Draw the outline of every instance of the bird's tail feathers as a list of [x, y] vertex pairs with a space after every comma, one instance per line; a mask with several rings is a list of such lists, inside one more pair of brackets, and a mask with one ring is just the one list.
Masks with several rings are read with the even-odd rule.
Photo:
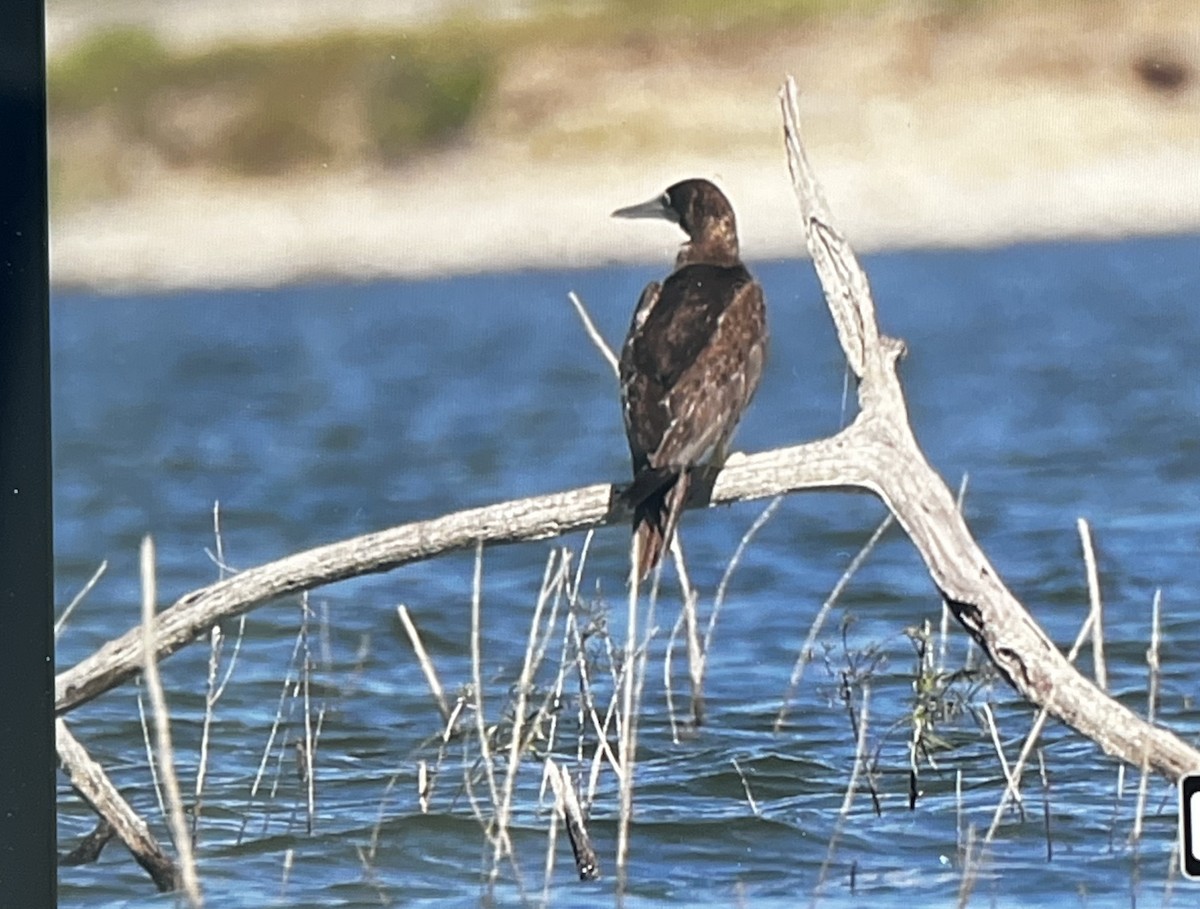
[[[660, 562], [664, 552], [669, 549], [687, 498], [689, 483], [689, 472], [685, 471], [664, 483], [660, 480], [659, 485], [636, 505], [634, 511], [634, 532], [637, 557], [637, 578], [643, 582]], [[639, 485], [636, 479], [632, 489]]]

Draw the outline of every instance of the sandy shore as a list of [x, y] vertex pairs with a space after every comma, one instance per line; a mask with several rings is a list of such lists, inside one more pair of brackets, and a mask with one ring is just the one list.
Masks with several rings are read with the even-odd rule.
[[[748, 260], [798, 253], [796, 212], [782, 151], [776, 91], [786, 71], [798, 78], [808, 150], [838, 221], [859, 249], [999, 244], [1035, 238], [1101, 236], [1200, 230], [1200, 4], [1179, 0], [1019, 6], [957, 19], [927, 12], [927, 4], [911, 3], [868, 17], [842, 17], [777, 35], [752, 51], [711, 41], [542, 54], [509, 65], [481, 124], [459, 147], [401, 169], [335, 173], [322, 167], [285, 179], [249, 183], [198, 173], [174, 173], [147, 162], [126, 196], [51, 212], [53, 281], [114, 291], [195, 286], [272, 285], [316, 277], [356, 279], [665, 259], [679, 242], [673, 228], [611, 220], [611, 209], [648, 197], [683, 176], [708, 176], [727, 189], [737, 208]], [[1157, 89], [1138, 74], [1150, 59], [1182, 65], [1187, 78], [1176, 88]]]

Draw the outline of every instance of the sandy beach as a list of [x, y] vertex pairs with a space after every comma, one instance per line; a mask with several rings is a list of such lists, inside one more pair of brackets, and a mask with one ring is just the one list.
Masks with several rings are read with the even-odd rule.
[[[297, 175], [252, 181], [141, 161], [128, 191], [112, 198], [55, 206], [52, 212], [52, 276], [56, 284], [115, 292], [205, 286], [268, 286], [314, 278], [353, 280], [665, 259], [679, 242], [673, 229], [610, 220], [612, 209], [650, 197], [680, 177], [706, 175], [727, 190], [738, 212], [745, 256], [750, 261], [798, 254], [801, 243], [783, 151], [777, 93], [785, 73], [797, 78], [807, 148], [839, 223], [859, 250], [1003, 244], [1038, 238], [1103, 237], [1200, 230], [1200, 4], [1177, 0], [1142, 2], [1008, 3], [960, 17], [931, 12], [929, 3], [902, 3], [870, 15], [841, 15], [782, 31], [752, 48], [703, 39], [581, 51], [578, 47], [531, 56], [506, 67], [480, 122], [455, 147], [398, 168], [333, 169], [319, 164]], [[52, 51], [84, 28], [53, 19], [48, 20]], [[1183, 75], [1178, 80], [1155, 80], [1161, 71]]]

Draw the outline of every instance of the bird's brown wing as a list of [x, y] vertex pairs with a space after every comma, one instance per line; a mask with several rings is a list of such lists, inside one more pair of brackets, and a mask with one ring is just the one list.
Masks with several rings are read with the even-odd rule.
[[[675, 306], [665, 325], [655, 325], [655, 318], [649, 319], [634, 354], [625, 407], [631, 449], [637, 444], [650, 468], [683, 468], [696, 464], [728, 443], [761, 379], [767, 340], [762, 288], [741, 269], [724, 293], [725, 306]], [[716, 290], [711, 272], [690, 291]], [[646, 342], [655, 339], [659, 344], [647, 351]], [[655, 336], [646, 338], [650, 329], [659, 329]], [[658, 313], [668, 300], [659, 300]]]
[[688, 491], [688, 469], [713, 453], [722, 452], [759, 383], [765, 356], [766, 335], [763, 293], [744, 268], [695, 264], [676, 270], [661, 287], [653, 283], [643, 292], [619, 361], [624, 419], [634, 467], [634, 482], [622, 495], [634, 511], [634, 527], [640, 553], [636, 574], [645, 578], [668, 546]]

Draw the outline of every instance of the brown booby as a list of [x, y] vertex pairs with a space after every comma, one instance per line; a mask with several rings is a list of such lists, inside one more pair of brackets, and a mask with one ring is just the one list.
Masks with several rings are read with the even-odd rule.
[[624, 422], [633, 463], [634, 481], [621, 496], [634, 513], [633, 526], [638, 555], [637, 577], [644, 580], [669, 546], [689, 491], [689, 471], [706, 460], [718, 467], [724, 462], [729, 442], [760, 381], [768, 342], [763, 291], [741, 261], [733, 209], [724, 194], [708, 180], [693, 179], [676, 183], [651, 201], [612, 212], [615, 218], [663, 218], [679, 225], [688, 237], [677, 255], [674, 271], [662, 282], [648, 283], [640, 298], [620, 356], [619, 371]]

